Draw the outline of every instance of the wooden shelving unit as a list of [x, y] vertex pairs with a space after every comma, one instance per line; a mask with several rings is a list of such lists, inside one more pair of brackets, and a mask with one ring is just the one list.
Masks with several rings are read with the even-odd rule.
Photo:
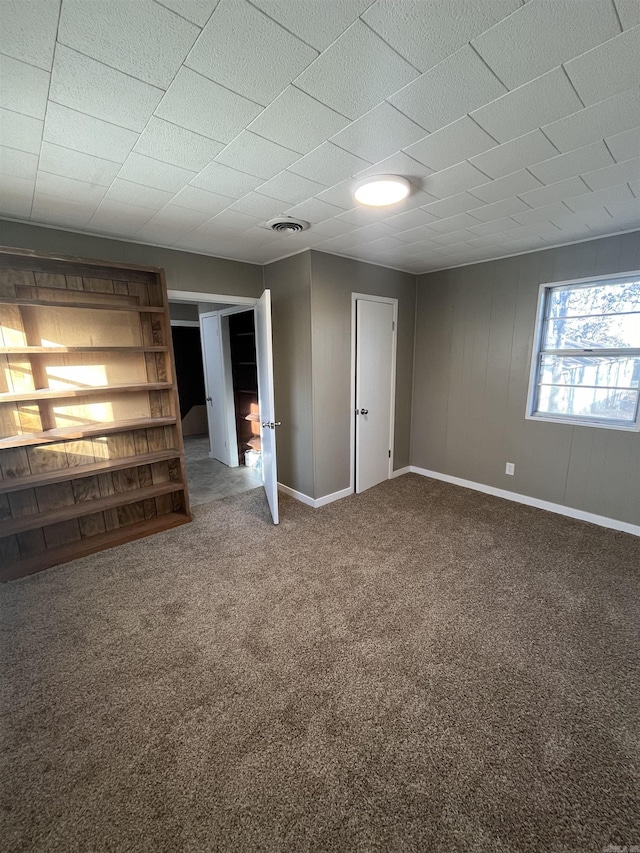
[[0, 249], [0, 580], [7, 580], [190, 521], [168, 309], [162, 270], [34, 254], [24, 250]]
[[243, 312], [229, 317], [229, 330], [236, 416], [236, 426], [239, 459], [243, 460], [245, 452], [250, 449], [260, 451], [260, 419], [258, 409], [258, 397], [254, 318], [253, 312]]

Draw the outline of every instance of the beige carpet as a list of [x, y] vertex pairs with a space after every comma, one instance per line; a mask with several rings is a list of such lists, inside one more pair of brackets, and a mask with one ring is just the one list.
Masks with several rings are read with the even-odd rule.
[[193, 524], [1, 587], [2, 747], [0, 848], [3, 852], [200, 851], [443, 851], [572, 853], [640, 843], [639, 612], [640, 540], [410, 474], [316, 511], [283, 497], [281, 526], [270, 526], [260, 489], [197, 508]]

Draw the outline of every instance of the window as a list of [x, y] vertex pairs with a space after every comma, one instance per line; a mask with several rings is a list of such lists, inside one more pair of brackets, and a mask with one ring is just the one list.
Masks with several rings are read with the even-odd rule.
[[528, 417], [548, 421], [632, 430], [640, 429], [639, 405], [640, 389], [640, 273], [541, 287], [536, 341], [531, 370]]

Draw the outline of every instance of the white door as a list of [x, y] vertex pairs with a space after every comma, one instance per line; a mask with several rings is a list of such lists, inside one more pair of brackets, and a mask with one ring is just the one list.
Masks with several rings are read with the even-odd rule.
[[355, 407], [355, 490], [359, 493], [391, 477], [392, 468], [395, 368], [395, 319], [398, 303], [394, 300], [378, 300], [373, 298], [356, 298], [356, 321], [355, 326], [356, 340]]
[[255, 305], [255, 331], [258, 386], [258, 396], [261, 426], [262, 470], [264, 487], [274, 524], [279, 523], [276, 453], [276, 428], [278, 424], [275, 419], [273, 365], [271, 309], [271, 291], [267, 289]]
[[[217, 313], [200, 314], [201, 338], [204, 368], [208, 425], [209, 430], [210, 456], [229, 466], [238, 466], [237, 450], [228, 439], [225, 409], [225, 385], [220, 317]], [[232, 457], [232, 450], [236, 455], [235, 461]]]

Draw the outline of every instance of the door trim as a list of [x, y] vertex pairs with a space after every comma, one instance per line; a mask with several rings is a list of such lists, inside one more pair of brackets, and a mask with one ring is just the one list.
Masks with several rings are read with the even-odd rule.
[[358, 300], [364, 300], [389, 304], [393, 305], [393, 320], [394, 326], [392, 340], [391, 389], [391, 402], [389, 444], [391, 455], [389, 459], [388, 480], [393, 476], [394, 454], [396, 391], [397, 340], [398, 322], [398, 299], [394, 298], [355, 292], [351, 293], [351, 386], [350, 403], [351, 407], [350, 424], [350, 493], [355, 493], [355, 476], [356, 454], [355, 440], [356, 426], [355, 404], [356, 400], [356, 339], [357, 323], [356, 304]]

